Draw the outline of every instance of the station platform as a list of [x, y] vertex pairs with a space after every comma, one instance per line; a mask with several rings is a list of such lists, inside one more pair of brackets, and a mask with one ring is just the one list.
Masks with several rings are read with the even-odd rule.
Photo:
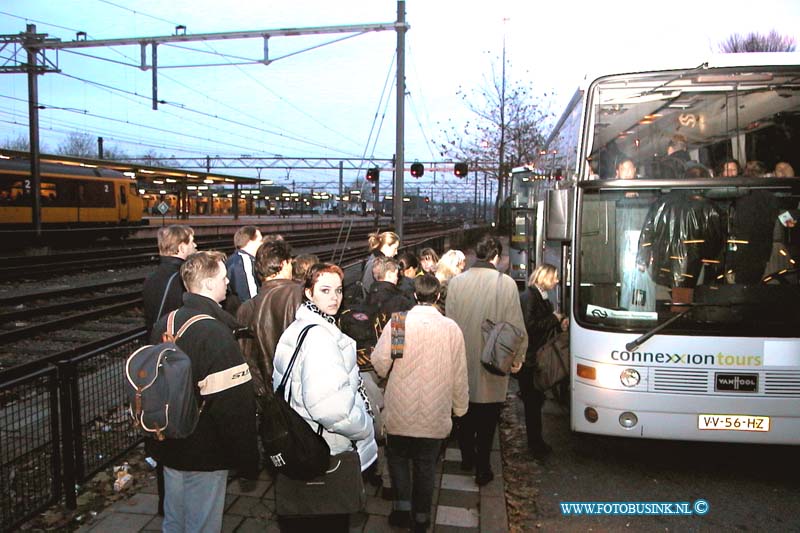
[[[474, 473], [460, 471], [461, 456], [455, 440], [451, 439], [443, 456], [437, 464], [433, 502], [431, 532], [436, 533], [488, 533], [508, 530], [502, 463], [497, 431], [490, 459], [495, 479], [481, 488], [475, 484]], [[260, 478], [246, 492], [237, 479], [228, 483], [222, 532], [280, 532], [275, 513], [273, 480], [267, 471], [262, 471]], [[116, 502], [80, 528], [78, 533], [132, 533], [161, 531], [162, 519], [156, 512], [158, 500], [154, 476], [146, 484], [133, 488], [133, 493], [129, 498]], [[367, 485], [367, 501], [365, 509], [355, 521], [351, 519], [350, 532], [373, 533], [404, 531], [389, 525], [388, 518], [393, 503], [380, 497], [380, 488]]]

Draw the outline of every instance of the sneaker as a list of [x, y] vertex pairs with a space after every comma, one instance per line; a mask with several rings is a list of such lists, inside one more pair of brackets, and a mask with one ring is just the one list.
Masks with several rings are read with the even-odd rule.
[[409, 529], [412, 523], [410, 511], [392, 510], [389, 515], [388, 520], [390, 525], [394, 527]]
[[491, 482], [494, 478], [494, 473], [490, 470], [476, 474], [475, 479], [477, 486], [484, 486]]

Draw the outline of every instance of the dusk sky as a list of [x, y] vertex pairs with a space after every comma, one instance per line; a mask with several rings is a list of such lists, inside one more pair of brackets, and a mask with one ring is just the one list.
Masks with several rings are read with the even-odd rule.
[[[264, 41], [258, 39], [159, 46], [159, 66], [213, 62], [225, 66], [160, 69], [158, 84], [159, 98], [169, 103], [151, 110], [151, 73], [136, 68], [140, 54], [139, 46], [59, 51], [60, 72], [39, 77], [41, 131], [42, 147], [53, 151], [67, 133], [76, 131], [104, 137], [106, 146], [137, 156], [149, 151], [180, 157], [275, 155], [298, 157], [392, 158], [395, 148], [394, 58], [396, 38], [394, 30], [357, 36], [280, 59], [289, 54], [343, 37], [336, 35], [271, 38], [269, 45], [270, 65], [229, 66], [243, 58], [261, 59]], [[509, 78], [530, 84], [535, 94], [554, 93], [547, 103], [557, 116], [587, 73], [606, 73], [673, 62], [678, 67], [700, 65], [730, 33], [776, 30], [800, 41], [800, 3], [795, 1], [676, 1], [658, 4], [626, 1], [558, 2], [410, 0], [405, 3], [409, 29], [406, 42], [406, 162], [442, 160], [436, 143], [449, 122], [460, 125], [472, 117], [456, 94], [460, 86], [468, 92], [483, 85], [494, 61], [498, 67], [504, 39], [512, 66]], [[225, 2], [202, 0], [3, 0], [0, 4], [0, 33], [19, 34], [29, 22], [51, 37], [72, 41], [77, 31], [86, 31], [89, 40], [171, 35], [179, 23], [187, 27], [186, 34], [394, 22], [397, 5], [393, 0], [346, 1], [293, 0]], [[25, 74], [3, 74], [0, 89], [0, 140], [28, 137], [27, 83]], [[263, 171], [278, 183], [296, 182], [332, 189], [339, 176], [336, 171]], [[429, 187], [434, 173], [427, 172], [421, 181], [406, 175], [406, 185]], [[457, 178], [439, 173], [436, 185], [459, 188]], [[255, 171], [215, 169], [220, 172], [253, 176]], [[0, 56], [7, 63], [10, 53], [5, 49]]]

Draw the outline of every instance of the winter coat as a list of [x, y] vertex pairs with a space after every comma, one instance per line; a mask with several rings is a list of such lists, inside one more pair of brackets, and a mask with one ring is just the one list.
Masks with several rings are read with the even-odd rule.
[[[216, 320], [202, 320], [193, 324], [176, 343], [191, 358], [193, 382], [198, 383], [212, 376], [223, 381], [224, 385], [214, 390], [213, 380], [209, 380], [211, 392], [201, 397], [197, 390], [198, 404], [204, 402], [197, 427], [191, 435], [184, 439], [171, 439], [150, 442], [148, 448], [161, 463], [168, 467], [183, 471], [195, 471], [236, 470], [246, 477], [254, 479], [258, 476], [259, 453], [257, 441], [255, 398], [248, 368], [242, 357], [232, 331], [237, 325], [234, 319], [211, 299], [196, 294], [188, 293], [183, 296], [183, 305], [176, 314], [175, 327], [176, 332], [190, 317], [200, 314], [211, 315]], [[166, 330], [166, 316], [156, 323], [151, 338], [152, 343], [160, 343], [162, 332]]]
[[718, 260], [724, 244], [724, 233], [720, 213], [712, 203], [700, 196], [682, 191], [674, 191], [664, 195], [650, 208], [640, 235], [636, 264], [649, 269], [650, 276], [658, 285], [695, 288], [704, 260]]
[[[480, 363], [480, 357], [483, 347], [482, 324], [487, 318], [495, 322], [505, 321], [524, 331], [525, 327], [516, 284], [510, 277], [497, 271], [493, 265], [484, 261], [477, 261], [470, 269], [456, 276], [449, 281], [446, 309], [446, 316], [454, 320], [463, 331], [466, 347], [470, 402], [477, 403], [496, 403], [505, 401], [508, 383], [508, 376], [497, 376], [487, 371]], [[525, 334], [519, 353], [515, 356], [514, 364], [524, 361], [528, 340]]]
[[384, 399], [383, 421], [389, 434], [423, 438], [441, 439], [447, 437], [452, 427], [452, 415], [463, 416], [468, 408], [469, 397], [465, 347], [463, 333], [454, 321], [441, 315], [435, 306], [417, 305], [406, 314], [403, 357], [392, 361], [391, 356], [391, 320], [384, 330], [372, 354], [372, 362], [379, 375], [388, 377]]
[[[178, 257], [170, 256], [161, 256], [159, 265], [155, 271], [146, 278], [142, 290], [145, 321], [148, 338], [151, 333], [153, 325], [159, 318], [178, 308], [183, 304], [182, 297], [185, 291], [184, 285], [179, 272], [184, 260]], [[176, 274], [169, 286], [169, 290], [164, 299], [164, 295], [170, 278], [174, 274]], [[164, 304], [159, 317], [159, 308], [163, 298]]]
[[289, 364], [300, 333], [305, 326], [315, 324], [308, 332], [291, 373], [287, 394], [291, 406], [316, 430], [320, 424], [324, 428], [323, 435], [330, 448], [331, 456], [352, 449], [351, 441], [355, 441], [363, 471], [377, 459], [377, 445], [375, 441], [372, 417], [369, 413], [363, 395], [359, 392], [360, 384], [359, 369], [356, 363], [356, 350], [355, 341], [341, 332], [335, 325], [328, 322], [320, 315], [301, 305], [296, 312], [296, 319], [280, 337], [274, 358], [273, 387], [278, 387]]
[[374, 281], [369, 290], [367, 298], [367, 304], [376, 307], [378, 312], [387, 318], [381, 322], [383, 326], [389, 317], [393, 312], [408, 311], [415, 305], [414, 301], [406, 296], [395, 284], [385, 281]]
[[271, 279], [264, 282], [256, 296], [241, 305], [237, 312], [237, 321], [244, 326], [248, 327], [255, 338], [239, 340], [243, 355], [250, 368], [257, 395], [264, 395], [266, 390], [272, 391], [273, 362], [276, 348], [281, 335], [295, 319], [295, 313], [303, 300], [303, 288], [301, 284], [289, 279]]
[[244, 303], [257, 295], [260, 284], [259, 280], [255, 272], [255, 258], [245, 251], [240, 249], [230, 256], [226, 262], [227, 276], [229, 280], [229, 289], [237, 296], [239, 301]]
[[520, 297], [526, 331], [528, 335], [528, 345], [525, 362], [526, 366], [532, 365], [535, 361], [536, 352], [550, 339], [554, 332], [560, 332], [559, 320], [555, 315], [553, 305], [549, 299], [544, 299], [537, 287], [527, 287]]

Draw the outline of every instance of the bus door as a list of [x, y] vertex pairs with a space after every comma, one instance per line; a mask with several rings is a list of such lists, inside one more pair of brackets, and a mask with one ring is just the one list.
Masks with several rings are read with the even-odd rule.
[[536, 209], [527, 208], [523, 209], [512, 209], [511, 214], [512, 229], [510, 243], [510, 276], [516, 281], [525, 284], [536, 259]]

